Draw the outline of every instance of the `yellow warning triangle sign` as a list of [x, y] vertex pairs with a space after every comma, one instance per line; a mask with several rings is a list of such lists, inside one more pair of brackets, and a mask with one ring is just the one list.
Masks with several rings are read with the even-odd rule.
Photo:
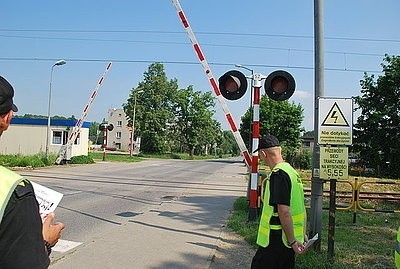
[[349, 127], [349, 125], [345, 117], [341, 111], [339, 107], [336, 102], [334, 104], [327, 115], [325, 119], [322, 123], [322, 126], [340, 126]]

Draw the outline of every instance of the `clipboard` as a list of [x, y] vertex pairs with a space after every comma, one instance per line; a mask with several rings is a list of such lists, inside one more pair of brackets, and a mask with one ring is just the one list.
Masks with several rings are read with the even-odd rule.
[[313, 237], [306, 242], [305, 247], [306, 248], [308, 249], [314, 242], [318, 240], [319, 237], [317, 232], [314, 236], [315, 237]]

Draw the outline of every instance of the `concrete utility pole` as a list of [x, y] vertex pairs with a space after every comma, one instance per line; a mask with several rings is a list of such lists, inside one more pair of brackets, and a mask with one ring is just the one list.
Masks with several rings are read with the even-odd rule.
[[[324, 23], [323, 14], [324, 0], [314, 0], [314, 35], [315, 57], [315, 77], [314, 116], [314, 136], [313, 159], [313, 165], [311, 189], [311, 228], [310, 235], [319, 234], [319, 238], [321, 238], [322, 215], [323, 181], [320, 177], [320, 173], [319, 169], [320, 165], [320, 151], [318, 143], [317, 145], [318, 140], [319, 124], [318, 117], [319, 113], [318, 98], [324, 95], [324, 34], [323, 21]], [[320, 251], [321, 249], [321, 239], [318, 240], [314, 246], [315, 250]]]
[[130, 157], [134, 156], [133, 155], [134, 147], [135, 138], [134, 137], [135, 127], [136, 109], [137, 95], [145, 91], [141, 90], [140, 91], [134, 92], [134, 104], [133, 109], [132, 126], [131, 138], [130, 149]]

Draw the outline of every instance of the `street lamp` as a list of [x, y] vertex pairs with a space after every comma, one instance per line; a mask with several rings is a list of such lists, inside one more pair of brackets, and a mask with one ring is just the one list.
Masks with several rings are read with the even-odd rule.
[[141, 90], [140, 91], [134, 92], [134, 103], [133, 110], [132, 127], [131, 139], [130, 148], [130, 154], [131, 158], [133, 156], [134, 144], [134, 139], [135, 125], [136, 109], [137, 95], [145, 91]]
[[236, 67], [245, 69], [252, 72], [252, 76], [254, 74], [254, 70], [251, 69], [241, 64], [235, 64]]
[[64, 60], [60, 60], [58, 61], [52, 65], [51, 72], [49, 88], [48, 106], [47, 121], [47, 126], [46, 145], [46, 150], [45, 155], [47, 159], [49, 153], [49, 149], [50, 139], [49, 141], [50, 133], [50, 122], [51, 116], [50, 118], [51, 104], [51, 100], [52, 84], [52, 80], [53, 70], [55, 66], [60, 66], [66, 64], [66, 61]]

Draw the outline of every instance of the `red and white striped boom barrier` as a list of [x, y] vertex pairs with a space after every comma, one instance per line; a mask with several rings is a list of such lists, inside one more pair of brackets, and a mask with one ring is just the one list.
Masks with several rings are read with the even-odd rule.
[[109, 62], [103, 74], [97, 84], [90, 97], [88, 102], [84, 108], [81, 116], [76, 123], [68, 138], [66, 145], [63, 145], [60, 150], [58, 158], [56, 160], [56, 164], [60, 164], [65, 160], [69, 161], [71, 157], [72, 146], [79, 133], [82, 126], [91, 106], [94, 100], [98, 93], [98, 91], [100, 87], [104, 81], [105, 77], [110, 69], [112, 65], [112, 62]]
[[172, 0], [183, 26], [188, 35], [191, 42], [194, 50], [208, 78], [214, 92], [221, 106], [236, 141], [248, 167], [250, 167], [252, 162], [251, 156], [248, 151], [240, 134], [233, 118], [229, 110], [217, 84], [215, 79], [212, 74], [211, 70], [200, 47], [185, 15], [178, 0]]

